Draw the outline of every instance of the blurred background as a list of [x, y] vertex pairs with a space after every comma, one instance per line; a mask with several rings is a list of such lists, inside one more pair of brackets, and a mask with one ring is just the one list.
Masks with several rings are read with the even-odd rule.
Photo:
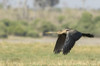
[[[100, 0], [0, 0], [0, 66], [100, 66], [100, 22]], [[53, 50], [57, 39], [57, 35], [49, 35], [45, 34], [45, 32], [52, 31], [57, 31], [65, 29], [66, 28], [70, 28], [75, 29], [81, 32], [94, 34], [95, 36], [95, 38], [86, 38], [84, 37], [77, 41], [75, 45], [69, 54], [65, 56], [61, 54], [57, 54], [57, 55], [53, 53]]]
[[[100, 37], [100, 1], [98, 0], [0, 0], [0, 38], [6, 38], [10, 36], [14, 36], [29, 37], [37, 38], [45, 36], [48, 36], [44, 33], [46, 32], [49, 31], [55, 31], [67, 28], [71, 28], [76, 29], [79, 31], [83, 32], [90, 33], [94, 34], [96, 37]], [[52, 36], [54, 36], [53, 34]]]

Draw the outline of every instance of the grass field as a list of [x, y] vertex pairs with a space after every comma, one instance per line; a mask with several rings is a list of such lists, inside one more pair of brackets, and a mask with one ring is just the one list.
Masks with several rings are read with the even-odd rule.
[[0, 42], [0, 66], [59, 66], [57, 65], [66, 66], [100, 66], [100, 47], [99, 45], [95, 46], [97, 45], [94, 46], [90, 45], [79, 45], [81, 46], [75, 45], [74, 47], [68, 55], [62, 55], [62, 53], [57, 55], [56, 55], [52, 52], [54, 47], [54, 44], [52, 43], [42, 43], [42, 44], [37, 42], [35, 43], [28, 43], [30, 44], [24, 43], [17, 43], [13, 44], [13, 43], [2, 42], [1, 44]]

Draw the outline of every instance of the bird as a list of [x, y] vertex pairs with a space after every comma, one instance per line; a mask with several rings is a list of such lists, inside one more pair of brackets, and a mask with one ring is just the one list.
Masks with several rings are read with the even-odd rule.
[[55, 55], [56, 54], [60, 54], [58, 53], [63, 52], [64, 55], [67, 55], [73, 47], [75, 45], [76, 41], [77, 41], [82, 37], [87, 37], [92, 38], [95, 36], [93, 34], [87, 33], [83, 33], [73, 29], [63, 29], [65, 30], [54, 32], [47, 32], [47, 34], [54, 34], [52, 33], [58, 34], [58, 38], [55, 45], [54, 50]]

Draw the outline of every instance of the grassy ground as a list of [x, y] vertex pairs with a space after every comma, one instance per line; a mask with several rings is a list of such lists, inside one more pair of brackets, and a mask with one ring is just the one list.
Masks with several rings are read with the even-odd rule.
[[43, 44], [45, 43], [40, 44], [42, 43], [27, 44], [19, 43], [14, 44], [12, 43], [11, 43], [4, 42], [0, 43], [0, 66], [33, 66], [31, 65], [36, 66], [47, 66], [52, 65], [50, 66], [54, 65], [58, 66], [59, 65], [64, 66], [68, 65], [66, 66], [84, 66], [82, 65], [87, 66], [100, 66], [100, 47], [98, 44], [97, 46], [85, 45], [80, 46], [76, 45], [75, 46], [72, 50], [68, 55], [62, 55], [62, 53], [57, 55], [56, 55], [52, 52], [54, 47], [54, 44], [53, 43]]

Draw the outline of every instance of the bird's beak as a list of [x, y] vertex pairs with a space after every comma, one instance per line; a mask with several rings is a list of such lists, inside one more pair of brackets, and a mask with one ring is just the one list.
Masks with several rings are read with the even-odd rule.
[[57, 34], [59, 32], [46, 32], [46, 34]]
[[68, 32], [65, 30], [61, 31], [55, 32], [46, 32], [46, 34], [62, 34]]
[[60, 34], [66, 33], [68, 31], [64, 30], [60, 32], [62, 33]]

